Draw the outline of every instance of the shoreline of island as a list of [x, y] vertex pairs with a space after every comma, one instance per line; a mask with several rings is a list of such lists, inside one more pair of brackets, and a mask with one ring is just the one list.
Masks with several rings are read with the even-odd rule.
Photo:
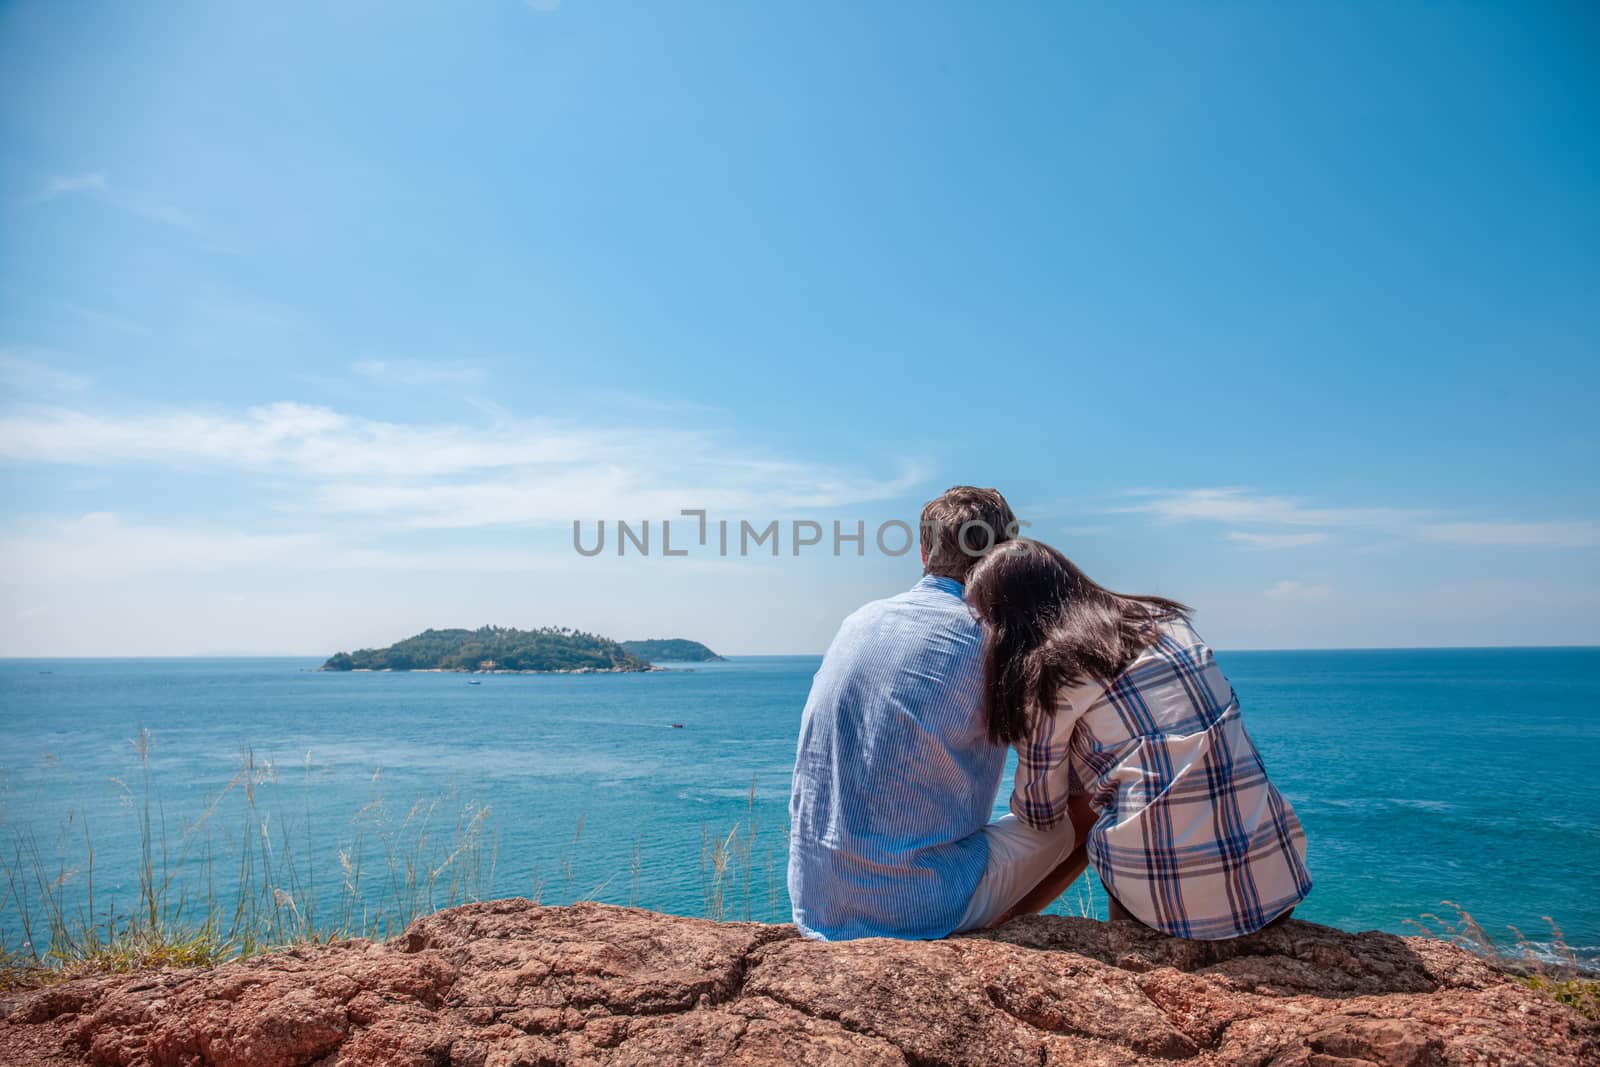
[[568, 668], [526, 669], [497, 668], [489, 669], [458, 667], [428, 667], [422, 668], [396, 667], [353, 667], [347, 668], [323, 666], [315, 668], [315, 672], [340, 673], [448, 673], [482, 675], [538, 675], [561, 674], [608, 674], [670, 672], [675, 669], [648, 663], [641, 667], [618, 666], [608, 667], [585, 666]]
[[474, 629], [429, 629], [388, 646], [335, 653], [316, 670], [330, 672], [415, 672], [486, 674], [597, 674], [638, 673], [669, 669], [658, 667], [653, 661], [680, 662], [719, 662], [723, 658], [701, 643], [681, 638], [658, 638], [626, 642], [567, 627], [544, 627], [527, 630], [489, 625]]

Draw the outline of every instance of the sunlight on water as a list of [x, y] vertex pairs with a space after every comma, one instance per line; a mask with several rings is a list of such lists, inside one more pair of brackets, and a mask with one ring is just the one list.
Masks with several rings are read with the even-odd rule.
[[[0, 816], [7, 846], [29, 834], [61, 876], [64, 899], [80, 901], [87, 888], [81, 852], [85, 821], [93, 842], [96, 904], [131, 901], [137, 889], [136, 761], [128, 740], [146, 728], [155, 794], [172, 841], [181, 841], [232, 779], [247, 748], [262, 770], [258, 801], [274, 831], [286, 829], [310, 877], [331, 897], [341, 880], [340, 862], [377, 802], [397, 821], [421, 801], [432, 804], [440, 835], [467, 805], [486, 806], [488, 892], [560, 903], [588, 897], [687, 914], [705, 914], [704, 849], [736, 828], [749, 865], [723, 905], [726, 917], [787, 920], [784, 870], [788, 785], [799, 713], [817, 660], [804, 657], [752, 657], [670, 673], [576, 676], [494, 676], [473, 687], [451, 674], [323, 674], [296, 660], [8, 661], [0, 665], [0, 716], [5, 736]], [[1590, 650], [1221, 653], [1267, 766], [1306, 824], [1316, 888], [1298, 915], [1347, 928], [1413, 932], [1404, 923], [1457, 900], [1497, 939], [1514, 923], [1532, 942], [1549, 939], [1546, 914], [1560, 922], [1569, 943], [1600, 959], [1600, 912], [1591, 891], [1600, 856], [1600, 651]], [[215, 853], [224, 854], [247, 832], [224, 800], [205, 825]], [[1103, 909], [1103, 892], [1081, 883], [1056, 908], [1071, 913]], [[0, 916], [9, 943], [17, 941], [17, 905], [10, 899]]]

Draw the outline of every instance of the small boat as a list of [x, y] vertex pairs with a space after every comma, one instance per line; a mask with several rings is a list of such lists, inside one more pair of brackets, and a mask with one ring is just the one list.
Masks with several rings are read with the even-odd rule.
[[467, 684], [475, 686], [483, 683], [477, 680], [468, 680]]
[[670, 726], [675, 729], [684, 729], [684, 724], [680, 723], [671, 723]]

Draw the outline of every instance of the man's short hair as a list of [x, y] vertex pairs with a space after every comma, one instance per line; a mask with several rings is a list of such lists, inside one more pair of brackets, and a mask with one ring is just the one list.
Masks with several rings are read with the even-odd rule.
[[927, 574], [947, 577], [964, 582], [969, 571], [992, 547], [1016, 536], [1018, 531], [1015, 516], [1003, 496], [996, 489], [957, 485], [926, 504], [921, 515], [921, 545]]

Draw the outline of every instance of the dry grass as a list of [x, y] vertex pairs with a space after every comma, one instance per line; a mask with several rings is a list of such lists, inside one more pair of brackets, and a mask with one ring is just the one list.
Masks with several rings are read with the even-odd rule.
[[[756, 908], [755, 858], [760, 831], [760, 821], [755, 806], [756, 781], [753, 776], [746, 799], [747, 803], [746, 819], [735, 823], [725, 834], [702, 825], [701, 876], [704, 915], [714, 920], [736, 919], [757, 921]], [[779, 914], [778, 880], [777, 875], [779, 857], [769, 841], [763, 854], [770, 921], [785, 921], [789, 916]], [[786, 859], [788, 852], [787, 831], [781, 854]]]
[[359, 936], [390, 938], [421, 914], [479, 898], [492, 882], [496, 853], [489, 809], [453, 797], [417, 802], [397, 817], [379, 793], [351, 820], [348, 840], [339, 844], [340, 884], [318, 886], [312, 861], [310, 807], [294, 816], [262, 804], [261, 787], [280, 781], [280, 768], [244, 749], [234, 776], [194, 821], [169, 828], [151, 766], [150, 736], [143, 731], [131, 743], [138, 773], [133, 785], [114, 779], [138, 826], [137, 888], [131, 903], [97, 899], [94, 838], [84, 817], [73, 813], [55, 854], [46, 853], [32, 831], [14, 830], [0, 848], [0, 987], [46, 982], [83, 973], [122, 972], [153, 966], [208, 965], [289, 945]]
[[[0, 840], [0, 989], [42, 984], [89, 973], [121, 973], [149, 967], [210, 965], [292, 945], [360, 937], [383, 939], [396, 936], [419, 915], [490, 896], [498, 853], [491, 811], [454, 793], [392, 809], [385, 798], [382, 770], [372, 774], [373, 798], [351, 818], [342, 841], [314, 841], [309, 787], [305, 809], [289, 811], [265, 798], [286, 774], [302, 773], [311, 785], [312, 763], [288, 772], [244, 749], [233, 777], [193, 821], [170, 828], [152, 767], [150, 735], [143, 731], [130, 744], [136, 774], [128, 782], [112, 779], [137, 828], [137, 890], [131, 901], [105, 901], [96, 893], [96, 842], [82, 813], [68, 815], [61, 839], [44, 848], [31, 830], [14, 829]], [[758, 855], [765, 861], [767, 916], [781, 922], [780, 869], [788, 843], [762, 842], [752, 779], [744, 818], [723, 832], [702, 827], [703, 914], [712, 919], [759, 918]], [[563, 900], [595, 900], [625, 876], [628, 904], [639, 907], [644, 866], [642, 833], [635, 841], [626, 872], [595, 872], [584, 845], [585, 821], [582, 814], [557, 860], [554, 879]], [[537, 904], [551, 885], [535, 865], [526, 894]], [[313, 858], [337, 847], [338, 871], [332, 880]]]
[[1455, 913], [1452, 919], [1430, 913], [1406, 922], [1427, 936], [1449, 941], [1481, 956], [1535, 990], [1575, 1009], [1590, 1019], [1600, 1019], [1600, 980], [1587, 973], [1568, 944], [1560, 926], [1551, 916], [1541, 916], [1551, 929], [1551, 939], [1543, 949], [1514, 926], [1507, 927], [1514, 938], [1509, 945], [1498, 942], [1460, 905], [1449, 900], [1441, 903]]
[[[291, 945], [358, 937], [385, 938], [397, 935], [418, 916], [486, 896], [493, 881], [498, 850], [489, 809], [455, 795], [414, 802], [401, 814], [388, 807], [373, 774], [374, 798], [350, 820], [348, 839], [338, 844], [339, 884], [317, 886], [310, 845], [312, 820], [309, 806], [297, 820], [262, 804], [261, 787], [281, 781], [281, 769], [244, 749], [234, 776], [193, 822], [169, 829], [151, 767], [149, 734], [143, 732], [130, 743], [138, 772], [133, 786], [114, 779], [138, 826], [137, 891], [131, 904], [103, 903], [96, 896], [94, 839], [85, 816], [70, 815], [57, 849], [48, 853], [30, 831], [15, 830], [0, 845], [0, 991], [91, 973], [120, 973], [151, 967], [206, 966]], [[703, 826], [700, 865], [704, 916], [708, 918], [782, 921], [779, 873], [789, 841], [762, 841], [752, 778], [744, 818], [723, 831]], [[1532, 989], [1600, 1019], [1600, 981], [1584, 971], [1553, 918], [1548, 946], [1537, 946], [1513, 926], [1510, 944], [1499, 944], [1462, 906], [1446, 901], [1453, 918], [1428, 913], [1409, 923], [1425, 935], [1463, 946], [1515, 974]], [[558, 861], [568, 899], [596, 900], [618, 876], [614, 873], [576, 897], [585, 822], [580, 814], [572, 839]], [[1084, 878], [1060, 905], [1068, 914], [1095, 915], [1093, 879]], [[627, 871], [629, 905], [640, 905], [643, 835], [635, 843]], [[547, 883], [535, 866], [528, 896], [540, 902]], [[757, 866], [765, 869], [764, 909]]]

